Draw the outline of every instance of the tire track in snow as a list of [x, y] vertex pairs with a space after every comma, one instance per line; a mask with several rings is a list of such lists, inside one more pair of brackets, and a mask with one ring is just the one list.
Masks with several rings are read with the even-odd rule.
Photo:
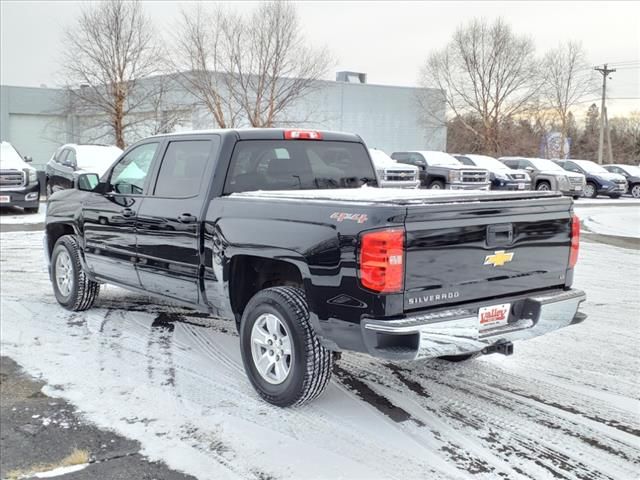
[[[581, 442], [565, 447], [566, 439], [560, 445], [546, 444], [541, 446], [545, 438], [557, 436], [558, 431], [567, 432], [580, 432], [581, 425], [566, 422], [565, 426], [559, 426], [552, 415], [536, 410], [532, 412], [522, 411], [515, 402], [503, 399], [499, 391], [493, 396], [488, 396], [482, 393], [483, 384], [478, 390], [470, 390], [457, 384], [450, 385], [437, 378], [429, 377], [429, 387], [424, 386], [421, 381], [419, 387], [415, 385], [416, 379], [410, 370], [406, 370], [410, 385], [410, 395], [416, 396], [426, 412], [435, 412], [448, 419], [449, 423], [471, 430], [472, 436], [484, 442], [501, 443], [505, 446], [501, 451], [508, 457], [514, 455], [561, 475], [569, 475], [568, 478], [612, 478], [602, 471], [602, 467], [621, 472], [621, 478], [630, 478], [638, 464], [632, 460], [637, 458], [638, 451], [630, 446], [618, 443], [613, 439], [607, 439], [609, 443], [614, 443], [615, 447], [603, 443], [598, 439], [601, 431], [589, 429], [585, 432], [572, 435]], [[429, 388], [431, 397], [456, 399], [454, 408], [446, 404], [435, 408], [433, 404], [420, 395], [420, 391]], [[402, 389], [395, 387], [386, 380], [389, 376], [375, 368], [371, 372], [375, 377], [369, 380], [401, 393]], [[501, 429], [484, 436], [479, 435], [482, 426], [500, 425]], [[487, 411], [495, 410], [496, 404], [503, 410], [490, 415]], [[628, 461], [627, 467], [619, 466], [620, 459]], [[514, 438], [521, 439], [516, 447], [510, 440]], [[586, 452], [593, 460], [586, 459], [581, 455]], [[399, 395], [398, 400], [403, 401], [408, 395]], [[508, 422], [503, 421], [503, 417], [514, 417]], [[363, 369], [363, 365], [356, 365], [356, 368]], [[396, 375], [397, 379], [399, 370], [395, 369]], [[625, 453], [619, 448], [626, 449]]]

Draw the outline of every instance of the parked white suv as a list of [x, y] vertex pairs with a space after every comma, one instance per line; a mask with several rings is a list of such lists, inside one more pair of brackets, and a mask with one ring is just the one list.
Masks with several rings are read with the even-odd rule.
[[419, 175], [419, 170], [416, 166], [399, 163], [394, 160], [381, 150], [370, 148], [369, 150], [374, 166], [379, 186], [385, 188], [418, 188], [420, 184]]
[[0, 206], [15, 206], [22, 207], [26, 213], [37, 213], [39, 208], [39, 197], [40, 185], [37, 177], [37, 173], [36, 169], [26, 163], [31, 162], [31, 158], [27, 157], [23, 158], [9, 142], [2, 141], [0, 148]]

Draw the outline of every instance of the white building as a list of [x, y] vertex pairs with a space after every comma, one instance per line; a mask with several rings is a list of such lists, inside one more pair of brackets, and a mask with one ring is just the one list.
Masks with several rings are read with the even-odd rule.
[[[368, 145], [390, 153], [399, 150], [446, 150], [445, 104], [440, 90], [393, 86], [374, 85], [366, 83], [366, 75], [352, 72], [338, 72], [336, 81], [321, 81], [317, 88], [296, 103], [287, 117], [295, 120], [290, 126], [352, 132], [360, 135]], [[31, 156], [36, 167], [44, 165], [58, 146], [68, 142], [82, 143], [89, 142], [112, 143], [112, 138], [96, 134], [96, 128], [86, 128], [92, 118], [77, 114], [69, 107], [65, 91], [60, 89], [7, 86], [0, 86], [0, 138], [10, 142], [24, 155]], [[215, 128], [212, 115], [189, 93], [176, 83], [167, 97], [167, 109], [182, 111], [181, 120], [174, 128], [181, 130]], [[147, 134], [143, 128], [126, 137], [131, 144]], [[427, 104], [426, 112], [419, 106]]]

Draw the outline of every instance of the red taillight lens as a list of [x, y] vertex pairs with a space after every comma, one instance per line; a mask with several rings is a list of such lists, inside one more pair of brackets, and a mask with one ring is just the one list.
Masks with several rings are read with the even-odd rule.
[[303, 130], [284, 130], [284, 138], [288, 140], [322, 140], [322, 136], [321, 132], [317, 131]]
[[571, 233], [571, 245], [569, 263], [569, 268], [574, 268], [577, 262], [578, 258], [579, 248], [580, 226], [580, 219], [576, 216], [572, 216]]
[[363, 287], [381, 293], [392, 293], [402, 291], [404, 278], [404, 237], [405, 233], [403, 229], [388, 229], [366, 233], [361, 237], [359, 257], [359, 267], [360, 281]]

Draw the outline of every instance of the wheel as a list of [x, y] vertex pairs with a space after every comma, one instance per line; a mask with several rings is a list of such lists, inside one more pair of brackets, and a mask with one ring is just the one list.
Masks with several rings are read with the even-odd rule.
[[635, 198], [640, 198], [640, 184], [636, 184], [632, 186], [630, 190], [631, 195]]
[[24, 208], [25, 213], [30, 214], [37, 214], [39, 210], [39, 204], [38, 206], [30, 208]]
[[439, 180], [435, 180], [431, 182], [429, 186], [429, 189], [444, 189], [445, 187], [444, 182], [443, 182]]
[[591, 182], [588, 182], [585, 187], [584, 193], [585, 197], [590, 198], [595, 198], [597, 195], [597, 188], [595, 184]]
[[316, 398], [324, 391], [330, 379], [333, 363], [332, 352], [321, 345], [310, 323], [308, 308], [304, 293], [301, 289], [293, 287], [272, 287], [261, 291], [254, 295], [247, 305], [242, 316], [240, 333], [241, 353], [245, 370], [253, 386], [263, 399], [272, 404], [282, 407], [303, 404]]
[[55, 245], [51, 258], [51, 280], [57, 301], [65, 308], [74, 311], [80, 311], [88, 309], [93, 305], [99, 294], [100, 284], [89, 279], [83, 271], [80, 259], [80, 251], [76, 238], [70, 235], [66, 235], [59, 238]]
[[452, 362], [456, 363], [465, 361], [470, 360], [479, 356], [479, 353], [470, 353], [472, 354], [456, 355], [451, 355], [439, 357], [438, 358], [445, 361]]
[[540, 181], [536, 186], [536, 190], [539, 191], [551, 191], [551, 186], [549, 182], [545, 181]]

